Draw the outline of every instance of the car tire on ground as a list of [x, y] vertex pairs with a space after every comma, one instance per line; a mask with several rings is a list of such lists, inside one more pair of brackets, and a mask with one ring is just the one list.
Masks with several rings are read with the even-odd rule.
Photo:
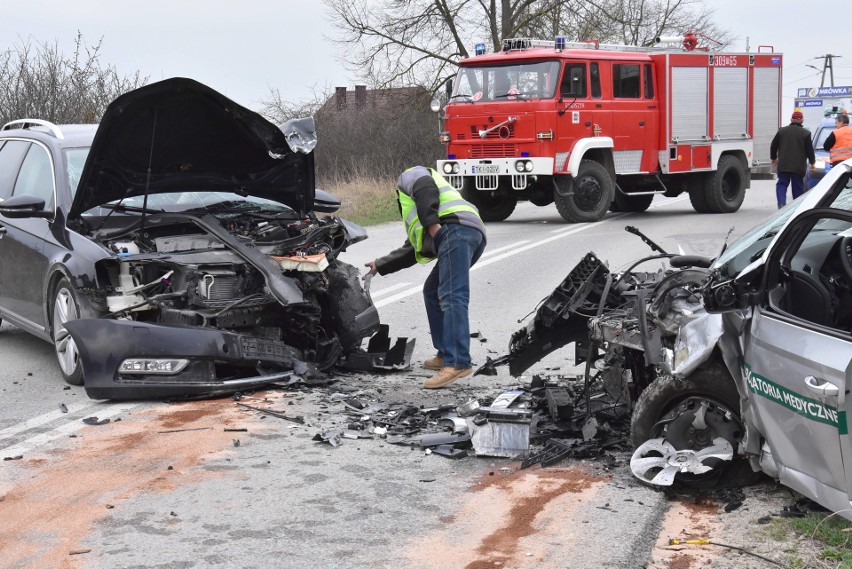
[[77, 292], [68, 279], [63, 277], [58, 282], [53, 290], [52, 299], [50, 307], [51, 331], [55, 351], [61, 374], [66, 383], [73, 385], [82, 385], [84, 380], [82, 366], [80, 362], [76, 344], [64, 326], [65, 322], [82, 318], [94, 318], [98, 316], [95, 311], [88, 307], [88, 303], [81, 303]]
[[[675, 478], [675, 485], [695, 489], [734, 487], [754, 483], [761, 475], [753, 471], [747, 460], [735, 454], [744, 433], [740, 413], [739, 396], [734, 381], [720, 362], [713, 362], [708, 366], [698, 369], [686, 379], [681, 380], [666, 376], [657, 377], [640, 395], [633, 412], [631, 422], [631, 437], [634, 447], [638, 448], [651, 439], [663, 438], [676, 449], [698, 451], [711, 447], [718, 436], [728, 441], [734, 450], [733, 460], [709, 459], [703, 463], [713, 469], [703, 474], [678, 473]], [[700, 419], [696, 419], [696, 413], [703, 405], [704, 411]]]
[[716, 172], [707, 173], [704, 186], [704, 198], [710, 213], [732, 213], [738, 210], [744, 201], [747, 176], [745, 168], [739, 159], [731, 155], [724, 155], [719, 160]]
[[492, 191], [486, 190], [478, 190], [473, 187], [473, 182], [469, 180], [465, 184], [461, 192], [463, 197], [468, 201], [477, 207], [480, 216], [483, 221], [504, 221], [512, 214], [516, 206], [517, 202], [516, 198], [508, 190], [500, 189]]
[[605, 215], [613, 200], [615, 192], [613, 180], [606, 168], [596, 161], [583, 159], [581, 163], [577, 175], [571, 183], [570, 188], [574, 192], [570, 195], [564, 195], [569, 188], [569, 182], [565, 176], [556, 176], [555, 179], [558, 190], [555, 190], [554, 199], [559, 213], [565, 221], [572, 223], [597, 221]]

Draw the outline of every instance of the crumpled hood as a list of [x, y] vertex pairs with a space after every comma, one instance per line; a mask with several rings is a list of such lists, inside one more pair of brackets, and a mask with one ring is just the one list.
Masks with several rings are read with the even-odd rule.
[[229, 191], [279, 201], [302, 213], [310, 211], [314, 201], [314, 175], [313, 156], [303, 147], [292, 150], [283, 131], [258, 114], [239, 105], [205, 85], [187, 78], [173, 78], [145, 86], [118, 97], [107, 108], [93, 141], [69, 215], [72, 219], [91, 208], [120, 198], [180, 191]]

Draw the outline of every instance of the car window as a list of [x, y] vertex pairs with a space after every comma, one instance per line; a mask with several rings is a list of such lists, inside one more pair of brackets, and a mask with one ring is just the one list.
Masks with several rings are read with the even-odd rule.
[[847, 211], [826, 212], [818, 218], [804, 218], [794, 221], [790, 227], [794, 235], [797, 224], [807, 230], [804, 235], [793, 239], [779, 259], [782, 270], [773, 272], [778, 283], [768, 282], [771, 304], [775, 309], [814, 324], [834, 329], [848, 334], [852, 329], [852, 218]]
[[72, 197], [76, 194], [77, 189], [85, 161], [90, 148], [67, 148], [63, 150], [69, 187]]
[[616, 98], [641, 98], [640, 81], [640, 66], [633, 64], [613, 64], [613, 96]]
[[583, 63], [566, 63], [559, 95], [566, 98], [585, 98], [587, 95], [586, 80], [586, 65]]
[[0, 200], [5, 199], [11, 196], [14, 183], [18, 173], [21, 162], [31, 143], [29, 142], [17, 140], [11, 140], [5, 142], [0, 150]]
[[21, 166], [12, 194], [13, 196], [24, 195], [31, 195], [44, 199], [45, 203], [44, 210], [48, 211], [54, 208], [54, 185], [51, 161], [45, 149], [36, 144], [32, 144]]
[[832, 126], [823, 126], [818, 132], [814, 144], [814, 148], [818, 150], [823, 148], [825, 142], [829, 135], [833, 133], [834, 128], [832, 124]]

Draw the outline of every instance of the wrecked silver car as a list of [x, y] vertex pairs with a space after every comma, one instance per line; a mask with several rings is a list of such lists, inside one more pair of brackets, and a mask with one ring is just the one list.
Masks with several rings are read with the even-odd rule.
[[[63, 377], [71, 384], [82, 384], [91, 398], [123, 399], [198, 396], [226, 392], [327, 369], [342, 362], [363, 370], [375, 364], [402, 364], [406, 349], [396, 346], [394, 362], [384, 359], [390, 346], [376, 310], [359, 282], [357, 269], [336, 259], [339, 253], [367, 236], [362, 228], [334, 216], [319, 217], [316, 212], [333, 213], [340, 205], [336, 198], [315, 189], [313, 154], [315, 137], [312, 119], [295, 120], [279, 127], [194, 80], [175, 78], [146, 86], [117, 98], [108, 108], [99, 127], [62, 127], [35, 120], [10, 122], [0, 133], [0, 163], [5, 167], [0, 190], [0, 256], [3, 260], [0, 313], [4, 319], [53, 343]], [[362, 351], [362, 340], [380, 331], [374, 347], [380, 354]]]
[[744, 485], [763, 472], [830, 509], [852, 520], [852, 454], [846, 397], [852, 379], [852, 161], [848, 161], [829, 173], [821, 184], [725, 248], [716, 260], [669, 254], [634, 228], [626, 228], [646, 241], [656, 253], [615, 274], [590, 252], [538, 308], [528, 325], [512, 336], [509, 354], [487, 365], [509, 364], [512, 375], [519, 375], [548, 353], [574, 342], [577, 363], [586, 363], [586, 384], [602, 381], [610, 394], [622, 395], [632, 408], [630, 435], [635, 449], [631, 461], [632, 473], [645, 483], [657, 486], [681, 485], [696, 488]]

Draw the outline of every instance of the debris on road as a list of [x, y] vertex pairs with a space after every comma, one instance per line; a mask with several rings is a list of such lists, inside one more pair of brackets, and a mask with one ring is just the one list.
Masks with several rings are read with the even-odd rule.
[[110, 418], [99, 419], [95, 416], [89, 417], [82, 419], [83, 423], [90, 425], [102, 425], [106, 424], [110, 422]]

